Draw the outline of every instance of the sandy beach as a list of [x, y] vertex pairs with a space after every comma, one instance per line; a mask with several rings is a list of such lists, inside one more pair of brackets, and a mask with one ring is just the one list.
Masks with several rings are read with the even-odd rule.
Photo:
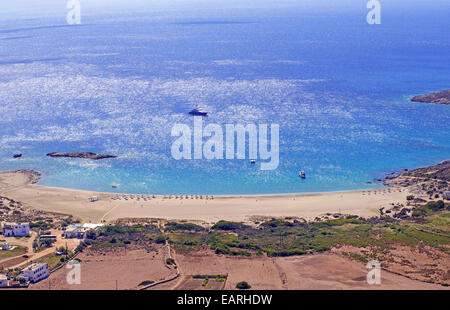
[[[124, 195], [47, 187], [32, 184], [35, 180], [35, 176], [28, 172], [18, 171], [0, 173], [0, 194], [21, 202], [26, 206], [39, 210], [73, 215], [80, 218], [84, 222], [91, 222], [110, 221], [121, 218], [156, 218], [172, 220], [188, 220], [207, 224], [223, 220], [247, 222], [266, 217], [296, 217], [310, 220], [328, 214], [340, 213], [369, 217], [379, 215], [379, 209], [392, 207], [392, 203], [406, 203], [407, 190], [393, 187], [367, 191], [331, 192], [327, 193], [250, 196], [226, 196], [202, 197], [176, 198], [176, 196], [159, 196], [145, 200], [141, 198], [137, 199], [136, 195], [127, 195], [127, 200], [123, 199]], [[89, 197], [98, 196], [99, 200], [95, 202], [89, 202]]]

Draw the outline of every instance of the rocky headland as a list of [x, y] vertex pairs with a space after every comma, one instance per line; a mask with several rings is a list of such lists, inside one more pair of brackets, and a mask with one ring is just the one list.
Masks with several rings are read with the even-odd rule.
[[411, 196], [410, 200], [419, 200], [416, 202], [423, 202], [427, 200], [442, 199], [444, 192], [450, 191], [450, 160], [446, 160], [436, 165], [428, 167], [420, 168], [402, 172], [397, 174], [388, 175], [383, 182], [386, 186], [408, 188], [410, 192], [414, 194], [414, 197]]

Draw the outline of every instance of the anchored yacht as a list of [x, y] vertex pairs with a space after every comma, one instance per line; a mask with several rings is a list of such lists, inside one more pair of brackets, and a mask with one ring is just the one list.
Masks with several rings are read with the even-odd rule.
[[203, 111], [199, 108], [195, 108], [189, 112], [190, 115], [199, 116], [207, 116], [208, 113]]

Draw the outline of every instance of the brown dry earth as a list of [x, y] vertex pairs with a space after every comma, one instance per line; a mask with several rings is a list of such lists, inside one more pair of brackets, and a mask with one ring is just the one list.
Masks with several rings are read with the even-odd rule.
[[379, 261], [384, 269], [390, 272], [397, 274], [416, 280], [435, 283], [439, 284], [450, 285], [450, 255], [443, 251], [438, 251], [437, 249], [427, 246], [408, 247], [396, 244], [395, 248], [388, 251], [380, 251], [376, 248], [360, 248], [349, 246], [343, 246], [339, 248], [334, 248], [333, 252], [341, 254], [351, 253], [354, 254], [369, 254], [375, 257]]
[[144, 249], [128, 249], [125, 254], [124, 247], [113, 251], [95, 251], [87, 250], [77, 256], [81, 261], [81, 284], [68, 284], [67, 279], [67, 275], [71, 270], [66, 266], [56, 271], [48, 278], [34, 285], [30, 285], [29, 289], [48, 289], [67, 290], [115, 290], [117, 285], [118, 290], [137, 289], [141, 282], [150, 280], [154, 282], [165, 279], [176, 273], [176, 271], [165, 266], [164, 262], [167, 255], [163, 247], [155, 247], [155, 251], [148, 251]]
[[[414, 280], [383, 270], [381, 274], [381, 285], [367, 285], [366, 278], [368, 271], [363, 263], [345, 258], [338, 254], [331, 253], [290, 257], [286, 258], [269, 258], [265, 256], [246, 258], [219, 256], [208, 250], [198, 252], [187, 255], [176, 255], [176, 260], [185, 275], [208, 274], [228, 274], [228, 278], [225, 284], [225, 289], [235, 289], [237, 282], [246, 281], [255, 289], [269, 290], [294, 289], [424, 289], [446, 289], [446, 287]], [[181, 278], [175, 288], [183, 288], [185, 279]]]
[[[205, 289], [201, 286], [202, 280], [192, 281], [192, 275], [208, 275], [225, 274], [229, 275], [226, 282], [218, 285], [211, 279], [211, 288], [222, 287], [226, 289], [235, 289], [237, 282], [246, 281], [255, 289], [269, 290], [296, 289], [324, 289], [328, 290], [353, 289], [394, 289], [398, 290], [407, 289], [449, 289], [440, 285], [418, 281], [385, 270], [381, 270], [381, 285], [367, 285], [366, 276], [368, 271], [363, 263], [347, 258], [336, 252], [283, 258], [271, 258], [262, 256], [247, 258], [218, 255], [207, 249], [185, 255], [177, 254], [175, 258], [182, 275], [173, 281], [149, 288], [153, 290], [168, 289]], [[112, 290], [116, 289], [116, 279], [118, 289], [138, 289], [138, 284], [143, 281], [150, 280], [155, 282], [169, 278], [176, 274], [176, 270], [166, 266], [167, 250], [162, 246], [158, 246], [157, 251], [149, 251], [142, 249], [127, 250], [126, 256], [123, 249], [105, 252], [87, 250], [78, 256], [81, 260], [81, 285], [68, 285], [66, 278], [70, 270], [64, 267], [52, 274], [50, 278], [29, 287], [29, 289], [85, 289], [92, 290], [101, 289]]]

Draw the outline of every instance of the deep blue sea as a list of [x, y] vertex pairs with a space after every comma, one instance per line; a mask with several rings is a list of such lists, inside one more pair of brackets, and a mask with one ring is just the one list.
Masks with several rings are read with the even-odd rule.
[[[43, 173], [41, 185], [101, 191], [158, 194], [260, 194], [332, 191], [374, 188], [381, 185], [366, 183], [391, 172], [433, 164], [450, 158], [450, 106], [409, 102], [411, 96], [450, 88], [450, 3], [422, 8], [383, 5], [381, 25], [367, 25], [365, 3], [339, 11], [299, 8], [294, 5], [258, 7], [146, 10], [84, 11], [81, 25], [70, 26], [65, 23], [65, 7], [61, 7], [61, 15], [23, 17], [0, 19], [0, 170], [33, 169]], [[171, 157], [171, 128], [176, 123], [194, 124], [187, 111], [198, 105], [210, 113], [203, 123], [232, 124], [280, 124], [280, 162], [277, 170], [262, 171], [247, 160], [176, 160]], [[120, 156], [116, 158], [100, 161], [45, 157], [46, 152], [88, 151]], [[300, 180], [298, 170], [305, 170], [308, 178]], [[13, 159], [12, 154], [23, 153], [22, 159]]]

